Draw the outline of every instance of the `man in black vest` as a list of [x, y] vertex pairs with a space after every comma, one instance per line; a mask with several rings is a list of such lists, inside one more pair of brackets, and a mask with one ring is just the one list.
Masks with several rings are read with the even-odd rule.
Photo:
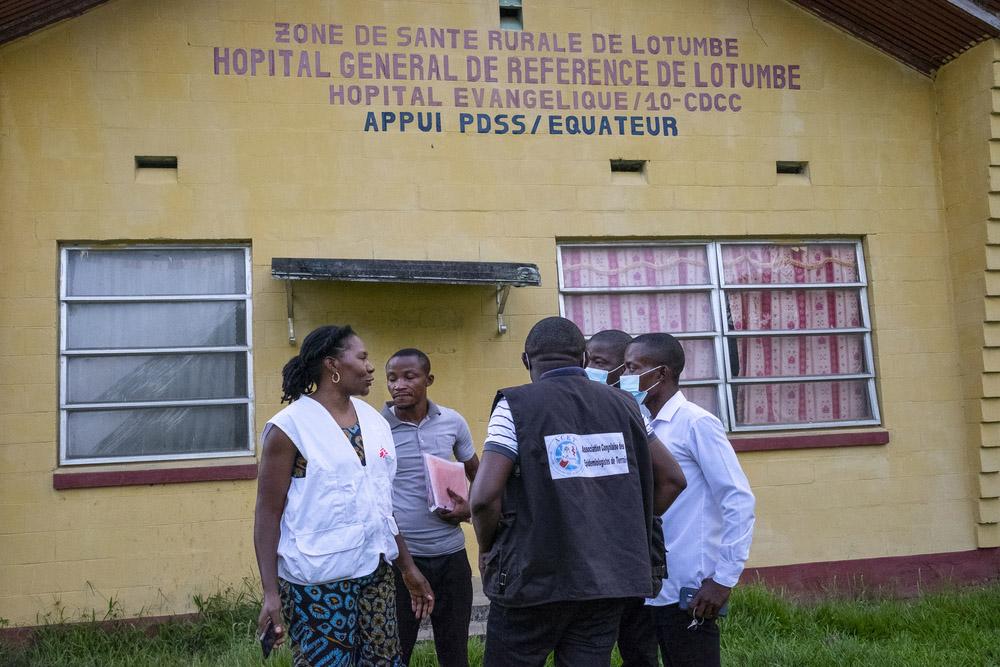
[[532, 383], [499, 391], [496, 398], [480, 468], [471, 491], [473, 521], [478, 540], [484, 591], [490, 600], [484, 667], [541, 667], [552, 650], [558, 666], [607, 667], [626, 599], [649, 596], [655, 588], [651, 564], [653, 516], [661, 514], [685, 487], [682, 473], [661, 442], [647, 433], [637, 404], [627, 393], [587, 379], [585, 339], [574, 323], [561, 317], [549, 317], [537, 323], [526, 339], [523, 360], [531, 375]]

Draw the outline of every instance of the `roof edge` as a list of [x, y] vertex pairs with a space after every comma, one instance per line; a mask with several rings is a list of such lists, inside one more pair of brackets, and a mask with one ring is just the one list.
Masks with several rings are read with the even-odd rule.
[[20, 14], [16, 14], [5, 23], [0, 23], [0, 46], [26, 36], [60, 21], [78, 16], [99, 5], [106, 3], [109, 0], [63, 0], [55, 2], [36, 2], [34, 8], [23, 10]]

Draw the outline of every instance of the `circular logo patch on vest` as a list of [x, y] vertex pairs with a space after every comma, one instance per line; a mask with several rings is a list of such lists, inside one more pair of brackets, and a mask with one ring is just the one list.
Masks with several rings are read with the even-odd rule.
[[559, 469], [565, 473], [571, 474], [579, 471], [583, 466], [582, 457], [578, 445], [572, 437], [566, 437], [556, 443], [554, 447], [550, 450], [550, 465], [555, 468]]

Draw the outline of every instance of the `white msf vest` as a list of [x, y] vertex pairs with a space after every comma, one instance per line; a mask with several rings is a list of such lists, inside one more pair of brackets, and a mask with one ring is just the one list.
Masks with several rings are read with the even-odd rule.
[[395, 449], [389, 425], [376, 410], [363, 401], [352, 398], [359, 420], [367, 463], [363, 467], [355, 450], [340, 427], [324, 406], [304, 394], [272, 418], [264, 428], [264, 437], [272, 425], [279, 427], [293, 442], [307, 462], [305, 477], [291, 480], [281, 521], [278, 551], [278, 575], [296, 584], [317, 584], [365, 576], [376, 570], [381, 553], [391, 562], [399, 552], [394, 537], [398, 532], [392, 513], [391, 489], [396, 470]]

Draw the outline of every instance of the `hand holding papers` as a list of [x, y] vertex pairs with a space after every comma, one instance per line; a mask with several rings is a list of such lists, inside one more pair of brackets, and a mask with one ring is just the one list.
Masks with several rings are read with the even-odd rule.
[[428, 506], [431, 511], [443, 510], [450, 513], [456, 510], [458, 504], [464, 505], [468, 497], [468, 483], [466, 479], [464, 465], [459, 462], [450, 461], [424, 452], [423, 456], [426, 474], [427, 486]]

